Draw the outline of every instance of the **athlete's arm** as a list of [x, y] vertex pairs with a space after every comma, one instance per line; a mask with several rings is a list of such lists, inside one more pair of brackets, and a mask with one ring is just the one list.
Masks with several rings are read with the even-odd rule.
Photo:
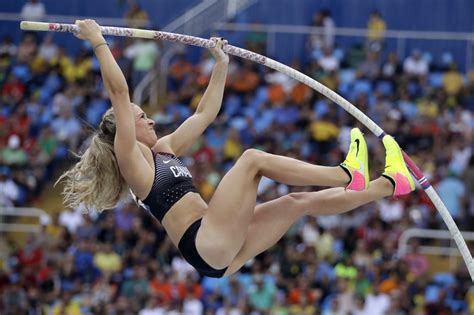
[[136, 140], [135, 123], [134, 117], [130, 102], [128, 86], [121, 70], [117, 64], [100, 31], [99, 25], [94, 20], [75, 21], [80, 31], [74, 35], [78, 37], [89, 41], [94, 48], [94, 51], [99, 62], [103, 82], [113, 107], [116, 124], [116, 133], [114, 145], [114, 150], [118, 158], [119, 165], [140, 163], [141, 159], [144, 159], [141, 153]]
[[209, 49], [216, 60], [210, 80], [209, 84], [202, 98], [199, 103], [195, 113], [181, 124], [179, 128], [171, 134], [163, 138], [163, 141], [168, 142], [173, 152], [178, 156], [186, 151], [215, 119], [220, 111], [228, 68], [229, 56], [221, 49], [227, 42], [217, 38], [212, 38], [216, 43], [216, 48]]

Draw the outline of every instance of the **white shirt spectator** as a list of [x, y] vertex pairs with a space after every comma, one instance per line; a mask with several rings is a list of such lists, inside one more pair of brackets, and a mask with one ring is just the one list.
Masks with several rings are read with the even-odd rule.
[[4, 178], [2, 177], [4, 176], [0, 177], [0, 206], [13, 206], [13, 202], [17, 200], [19, 196], [19, 189], [18, 187], [12, 179], [8, 178]]
[[286, 93], [289, 93], [293, 88], [296, 83], [296, 81], [287, 75], [277, 71], [273, 71], [273, 72], [267, 74], [265, 77], [266, 82], [274, 84], [278, 84], [282, 86]]
[[339, 69], [340, 63], [338, 59], [333, 55], [331, 50], [328, 48], [324, 48], [323, 51], [323, 55], [318, 61], [318, 63], [325, 72], [331, 72]]
[[372, 293], [367, 296], [365, 303], [364, 312], [364, 314], [379, 315], [385, 315], [390, 306], [390, 299], [388, 295], [384, 294], [380, 294], [376, 295]]
[[380, 208], [379, 211], [382, 220], [389, 223], [395, 221], [400, 221], [403, 215], [403, 210], [404, 210], [402, 202], [395, 200], [383, 199], [377, 202]]
[[233, 307], [229, 309], [223, 308], [225, 307], [222, 307], [217, 310], [216, 315], [243, 315], [243, 312], [237, 308]]
[[40, 46], [39, 51], [38, 53], [41, 58], [49, 62], [58, 56], [58, 49], [57, 45], [53, 42], [51, 34], [48, 34]]
[[[303, 226], [301, 230], [301, 233], [304, 243], [308, 245], [315, 245], [319, 238], [320, 234], [316, 226], [316, 225], [311, 222], [306, 222]], [[312, 217], [311, 220], [313, 219]]]
[[195, 315], [199, 315], [203, 314], [203, 308], [204, 310], [203, 304], [200, 300], [194, 297], [192, 297], [185, 300], [183, 304], [183, 312], [184, 314]]
[[326, 16], [323, 21], [324, 35], [324, 41], [325, 47], [327, 47], [331, 48], [334, 46], [335, 36], [335, 29], [336, 27], [334, 21], [330, 16]]
[[165, 309], [161, 307], [148, 307], [146, 308], [141, 310], [138, 314], [141, 315], [163, 315], [167, 314], [167, 313]]
[[62, 226], [66, 227], [69, 232], [73, 234], [75, 233], [78, 227], [82, 225], [84, 221], [82, 211], [79, 209], [72, 210], [70, 209], [66, 209], [61, 212], [61, 213], [59, 217], [59, 224]]
[[177, 273], [178, 277], [179, 280], [183, 282], [186, 277], [186, 274], [192, 272], [196, 272], [194, 268], [182, 258], [178, 256], [174, 257], [171, 263], [172, 270]]
[[420, 52], [418, 51], [414, 51], [412, 55], [406, 58], [403, 65], [404, 72], [407, 74], [415, 76], [424, 76], [428, 73], [429, 67], [428, 62], [424, 59], [422, 57]]
[[17, 51], [17, 47], [12, 41], [11, 37], [7, 36], [8, 37], [5, 37], [3, 41], [0, 45], [0, 55], [5, 54], [7, 54], [12, 57], [16, 55]]
[[37, 0], [30, 0], [29, 2], [25, 3], [25, 4], [22, 8], [21, 14], [21, 18], [24, 20], [35, 21], [42, 21], [44, 18], [46, 14], [46, 10], [45, 9], [44, 4]]
[[454, 150], [451, 160], [449, 164], [448, 169], [452, 170], [453, 172], [459, 176], [461, 176], [466, 168], [467, 168], [469, 161], [472, 155], [472, 148], [468, 146], [465, 147], [461, 147]]

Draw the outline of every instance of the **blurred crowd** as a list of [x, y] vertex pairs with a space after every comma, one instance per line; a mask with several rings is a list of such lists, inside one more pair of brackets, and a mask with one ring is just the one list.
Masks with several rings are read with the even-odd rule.
[[[82, 209], [65, 209], [42, 220], [43, 233], [29, 237], [25, 246], [17, 247], [0, 237], [0, 310], [6, 314], [217, 314], [317, 314], [332, 315], [355, 314], [474, 314], [474, 292], [468, 272], [460, 260], [455, 270], [432, 273], [429, 260], [417, 250], [432, 241], [411, 241], [409, 253], [397, 256], [398, 238], [409, 227], [444, 229], [445, 225], [423, 192], [418, 191], [400, 200], [388, 199], [365, 206], [345, 215], [303, 219], [293, 226], [277, 245], [249, 262], [237, 275], [222, 279], [201, 278], [181, 257], [157, 222], [128, 200], [112, 211], [82, 215]], [[352, 49], [341, 49], [335, 44], [330, 12], [322, 11], [315, 15], [314, 24], [325, 31], [308, 39], [308, 61], [295, 61], [290, 66], [312, 77], [345, 97], [394, 137], [430, 179], [461, 229], [470, 231], [474, 226], [474, 160], [472, 152], [474, 119], [474, 71], [461, 73], [450, 55], [444, 55], [441, 62], [434, 62], [429, 53], [416, 50], [401, 61], [395, 53], [385, 51], [383, 40], [384, 23], [378, 11], [373, 13], [369, 22], [370, 35], [366, 45]], [[46, 187], [51, 186], [61, 171], [76, 160], [69, 152], [80, 152], [110, 104], [102, 84], [97, 60], [86, 43], [72, 56], [48, 34], [41, 38], [31, 33], [24, 33], [21, 39], [4, 38], [0, 45], [0, 206], [31, 206]], [[346, 112], [312, 89], [286, 76], [245, 60], [231, 59], [222, 110], [217, 119], [184, 159], [193, 174], [195, 184], [205, 200], [209, 200], [220, 180], [244, 150], [251, 147], [324, 165], [336, 165], [342, 161], [349, 145], [349, 131], [354, 126], [363, 127]], [[169, 133], [193, 113], [208, 83], [214, 60], [205, 51], [198, 63], [192, 64], [185, 54], [177, 54], [169, 68], [165, 105], [150, 110], [159, 136]], [[132, 89], [157, 62], [161, 48], [153, 41], [119, 41], [114, 40], [109, 44]], [[258, 202], [264, 202], [293, 191], [322, 189], [317, 187], [294, 188], [264, 178], [259, 187]], [[384, 163], [384, 150], [379, 140], [364, 129], [369, 147], [372, 179], [381, 174]], [[263, 49], [261, 41], [250, 38], [249, 46]]]

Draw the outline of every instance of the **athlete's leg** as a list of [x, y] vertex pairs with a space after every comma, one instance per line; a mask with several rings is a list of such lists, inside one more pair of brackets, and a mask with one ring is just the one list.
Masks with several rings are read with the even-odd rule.
[[[350, 180], [348, 173], [353, 174], [352, 170], [363, 171], [367, 158], [366, 146], [361, 131], [355, 128], [351, 135], [351, 147], [345, 162], [349, 167], [344, 170], [340, 167], [328, 167], [316, 166], [290, 158], [270, 154], [252, 149], [245, 151], [236, 164], [222, 180], [209, 204], [208, 210], [203, 218], [201, 227], [196, 236], [196, 247], [203, 258], [208, 264], [217, 269], [223, 268], [229, 264], [240, 250], [246, 238], [248, 227], [254, 213], [258, 183], [262, 175], [280, 182], [291, 185], [345, 186]], [[365, 189], [368, 179], [368, 174], [361, 174], [357, 185], [359, 189]]]
[[265, 153], [261, 156], [262, 162], [259, 170], [259, 174], [285, 184], [296, 186], [323, 186], [336, 187], [349, 185], [347, 188], [358, 191], [367, 189], [369, 180], [368, 159], [367, 145], [361, 131], [357, 128], [351, 129], [351, 144], [345, 160], [340, 166], [330, 167], [314, 165], [294, 159], [286, 157]]
[[259, 170], [259, 174], [284, 184], [295, 186], [326, 186], [333, 187], [346, 186], [350, 179], [346, 172], [339, 166], [332, 167], [315, 165], [291, 158], [262, 152], [261, 156], [262, 162]]
[[370, 183], [369, 189], [364, 191], [352, 191], [341, 188], [331, 188], [316, 192], [293, 193], [265, 203], [257, 206], [251, 221], [245, 241], [241, 249], [229, 266], [226, 275], [230, 275], [238, 270], [250, 259], [274, 245], [287, 231], [292, 224], [299, 218], [304, 215], [317, 215], [340, 214], [356, 208], [363, 205], [382, 198], [391, 195], [393, 191], [393, 186], [389, 180], [383, 177], [380, 177]]
[[201, 226], [196, 235], [196, 247], [199, 253], [206, 262], [214, 268], [221, 269], [228, 266], [242, 246], [247, 234], [248, 227], [254, 211], [258, 184], [261, 177], [258, 173], [259, 167], [259, 161], [262, 154], [256, 150], [246, 150], [228, 173], [223, 178], [217, 188], [209, 204], [206, 212], [202, 219]]

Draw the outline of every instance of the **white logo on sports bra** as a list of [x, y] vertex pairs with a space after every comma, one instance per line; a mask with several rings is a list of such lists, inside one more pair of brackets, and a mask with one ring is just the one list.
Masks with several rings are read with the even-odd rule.
[[165, 164], [167, 164], [173, 160], [171, 159], [166, 161], [164, 159], [163, 162]]
[[178, 166], [171, 166], [170, 169], [175, 177], [187, 177], [192, 178], [192, 176], [188, 169], [186, 167]]

